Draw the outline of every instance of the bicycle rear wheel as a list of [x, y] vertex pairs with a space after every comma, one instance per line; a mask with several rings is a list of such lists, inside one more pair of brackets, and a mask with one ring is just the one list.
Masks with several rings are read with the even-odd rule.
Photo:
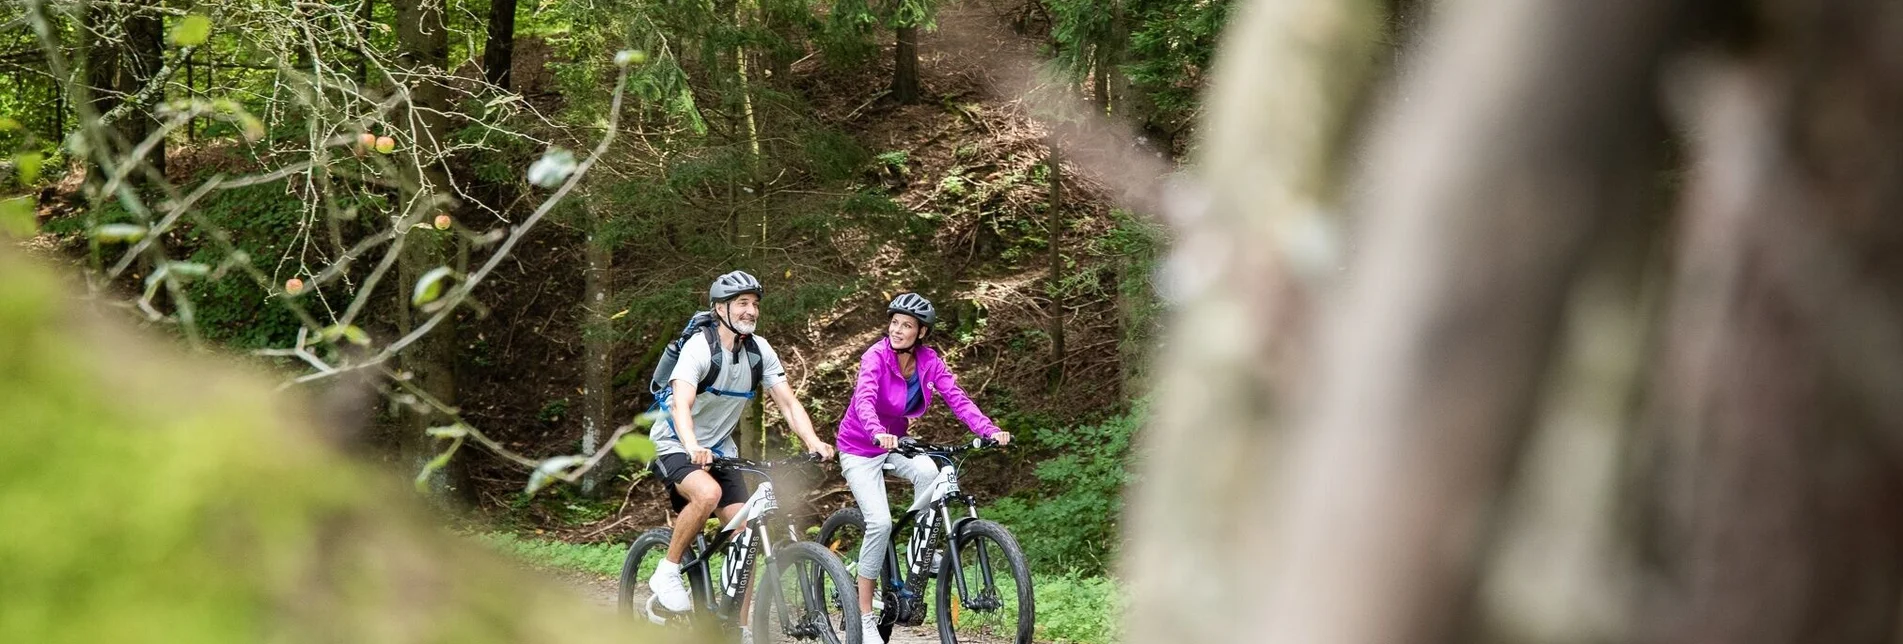
[[1025, 556], [1015, 538], [1000, 525], [990, 521], [976, 520], [965, 523], [955, 537], [958, 564], [955, 568], [948, 553], [941, 558], [935, 600], [941, 643], [946, 644], [962, 643], [985, 644], [1031, 644], [1035, 624], [1035, 609], [1032, 582]]
[[751, 626], [754, 644], [789, 642], [817, 642], [825, 644], [860, 644], [862, 639], [855, 578], [831, 552], [812, 542], [795, 542], [780, 546], [762, 568], [754, 584]]

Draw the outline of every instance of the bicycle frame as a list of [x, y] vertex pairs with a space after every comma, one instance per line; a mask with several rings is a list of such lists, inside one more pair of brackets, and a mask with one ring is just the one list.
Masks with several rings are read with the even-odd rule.
[[[779, 507], [771, 478], [764, 469], [764, 464], [727, 465], [733, 469], [765, 479], [730, 521], [725, 524], [710, 544], [704, 534], [698, 534], [681, 564], [683, 572], [687, 577], [698, 606], [706, 607], [722, 619], [733, 620], [741, 608], [758, 562], [773, 557], [773, 545], [770, 533], [770, 524]], [[716, 589], [709, 560], [715, 553], [724, 553], [726, 557]], [[788, 535], [797, 542], [797, 534]]]
[[[907, 555], [901, 563], [895, 538], [887, 549], [883, 581], [897, 593], [908, 590], [899, 572], [902, 562], [914, 581], [923, 587], [924, 579], [937, 575], [937, 555], [941, 552], [950, 559], [953, 571], [961, 568], [960, 554], [955, 546], [957, 533], [964, 522], [978, 518], [976, 499], [961, 490], [957, 477], [958, 463], [948, 455], [932, 451], [920, 451], [940, 465], [939, 476], [929, 484], [930, 488], [895, 522], [891, 535], [902, 534], [927, 517], [936, 520], [921, 537], [915, 528], [908, 539]], [[982, 608], [972, 605], [965, 575], [956, 575], [960, 602], [970, 608]], [[961, 503], [966, 506], [966, 516], [954, 519], [952, 513], [953, 504]], [[990, 561], [984, 550], [979, 549], [980, 569], [990, 571]], [[992, 584], [987, 573], [986, 584]]]

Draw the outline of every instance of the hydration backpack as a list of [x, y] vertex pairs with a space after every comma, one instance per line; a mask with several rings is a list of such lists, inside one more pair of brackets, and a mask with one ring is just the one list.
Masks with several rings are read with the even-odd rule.
[[[696, 336], [704, 338], [715, 365], [697, 382], [696, 395], [710, 390], [728, 363], [727, 354], [721, 345], [718, 333], [719, 321], [711, 311], [701, 311], [691, 317], [679, 335], [665, 347], [650, 381], [650, 393], [657, 394], [670, 386], [670, 379], [684, 344]], [[738, 362], [742, 353], [746, 354], [752, 370], [752, 388], [759, 389], [763, 374], [763, 359], [757, 343], [751, 335], [740, 337], [740, 348], [734, 354], [733, 362]], [[752, 392], [731, 392], [715, 390], [716, 395], [724, 395], [752, 397]]]

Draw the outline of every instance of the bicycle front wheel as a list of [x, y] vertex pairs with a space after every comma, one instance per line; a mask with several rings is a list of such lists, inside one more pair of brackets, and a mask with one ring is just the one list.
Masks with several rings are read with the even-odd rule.
[[983, 644], [1030, 644], [1034, 633], [1035, 615], [1033, 588], [1027, 561], [1016, 539], [998, 523], [984, 520], [973, 520], [963, 525], [955, 537], [956, 561], [948, 553], [941, 556], [935, 603], [941, 643], [946, 644], [962, 643]]
[[855, 580], [838, 557], [819, 545], [809, 542], [793, 542], [779, 547], [772, 558], [764, 565], [754, 587], [751, 626], [754, 644], [790, 642], [816, 642], [824, 644], [861, 644], [860, 618]]
[[633, 540], [629, 551], [625, 558], [620, 577], [617, 611], [624, 616], [641, 616], [645, 620], [645, 605], [651, 595], [646, 586], [646, 580], [653, 572], [657, 564], [665, 558], [671, 537], [671, 530], [663, 528], [647, 531]]

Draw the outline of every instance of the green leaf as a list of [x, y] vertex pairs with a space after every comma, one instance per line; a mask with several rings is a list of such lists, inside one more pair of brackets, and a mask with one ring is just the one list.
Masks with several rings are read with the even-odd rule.
[[657, 449], [655, 443], [646, 436], [635, 434], [630, 434], [624, 436], [616, 442], [614, 449], [617, 455], [624, 461], [639, 462], [643, 464], [649, 463], [655, 458]]
[[43, 155], [37, 152], [25, 152], [15, 156], [14, 160], [16, 165], [19, 181], [23, 185], [33, 185], [39, 178], [42, 170], [44, 159]]
[[107, 243], [118, 242], [135, 242], [143, 238], [148, 231], [145, 227], [132, 224], [106, 224], [95, 227], [92, 232], [92, 236], [98, 241]]
[[454, 453], [458, 450], [463, 441], [459, 436], [450, 446], [426, 464], [418, 474], [414, 482], [416, 488], [419, 493], [428, 493], [428, 479], [435, 472], [446, 466]]
[[0, 233], [19, 238], [30, 237], [37, 233], [37, 222], [33, 198], [25, 196], [0, 200]]
[[556, 480], [556, 477], [563, 475], [575, 467], [587, 461], [583, 456], [562, 456], [544, 460], [531, 475], [524, 491], [526, 495], [533, 495], [537, 492]]
[[342, 338], [355, 345], [364, 346], [370, 344], [370, 338], [365, 331], [354, 325], [332, 325], [320, 331], [320, 338], [326, 341], [333, 341]]
[[12, 131], [21, 129], [22, 124], [14, 118], [8, 117], [0, 117], [0, 131]]
[[265, 125], [259, 118], [248, 113], [241, 113], [237, 117], [241, 127], [241, 133], [247, 142], [255, 142], [263, 138], [266, 133]]
[[202, 277], [209, 274], [211, 267], [205, 264], [194, 262], [168, 262], [167, 265], [173, 273], [186, 277]]
[[212, 21], [207, 17], [199, 15], [188, 15], [178, 20], [168, 35], [169, 41], [174, 45], [183, 47], [196, 46], [204, 43], [209, 38], [213, 25]]
[[426, 435], [436, 438], [452, 438], [459, 439], [468, 435], [469, 428], [461, 424], [442, 426], [433, 427], [426, 429]]
[[412, 302], [413, 306], [422, 306], [438, 299], [442, 294], [444, 280], [453, 274], [452, 268], [444, 267], [436, 267], [419, 278], [413, 291]]

